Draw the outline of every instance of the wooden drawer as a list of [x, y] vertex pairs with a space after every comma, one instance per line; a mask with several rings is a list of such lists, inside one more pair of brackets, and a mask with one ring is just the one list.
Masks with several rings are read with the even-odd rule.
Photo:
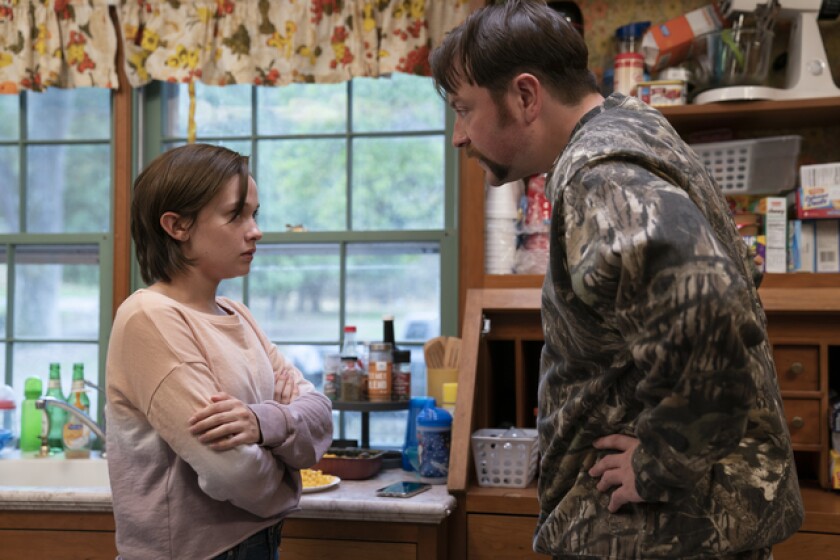
[[817, 533], [797, 532], [788, 540], [773, 546], [773, 554], [774, 560], [836, 560], [840, 555], [840, 535]]
[[820, 390], [819, 359], [819, 346], [803, 345], [777, 345], [772, 349], [781, 391], [816, 391]]
[[345, 560], [418, 560], [416, 546], [410, 543], [371, 542], [316, 539], [285, 538], [281, 540], [280, 557], [286, 560], [322, 560], [326, 558], [333, 558]]
[[785, 398], [783, 402], [787, 424], [791, 435], [791, 440], [794, 445], [800, 444], [809, 445], [821, 445], [820, 434], [823, 423], [820, 413], [820, 401], [815, 399], [807, 399]]
[[467, 542], [468, 560], [546, 560], [548, 556], [536, 554], [532, 548], [532, 541], [537, 521], [536, 517], [522, 516], [469, 514], [467, 524]]

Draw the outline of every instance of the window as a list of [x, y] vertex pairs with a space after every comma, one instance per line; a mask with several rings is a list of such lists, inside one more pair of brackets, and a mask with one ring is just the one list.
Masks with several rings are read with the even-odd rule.
[[[457, 313], [457, 239], [455, 233], [455, 151], [446, 143], [447, 111], [429, 78], [398, 74], [385, 79], [359, 78], [340, 84], [295, 84], [278, 88], [196, 85], [197, 141], [222, 145], [251, 156], [251, 166], [260, 194], [260, 226], [264, 233], [249, 277], [223, 282], [220, 292], [246, 303], [268, 335], [321, 390], [324, 355], [339, 351], [344, 324], [357, 325], [359, 342], [382, 340], [382, 315], [394, 314], [397, 345], [412, 351], [412, 394], [425, 395], [425, 369], [421, 347], [427, 338], [446, 331], [454, 332]], [[157, 84], [144, 90], [145, 130], [161, 132], [146, 135], [145, 164], [163, 150], [186, 142], [189, 100], [186, 85]], [[370, 436], [371, 446], [400, 447], [404, 437], [406, 411], [371, 413]], [[361, 413], [336, 411], [336, 438], [361, 440]]]
[[[0, 272], [0, 373], [21, 400], [25, 378], [32, 376], [41, 378], [46, 393], [50, 361], [61, 363], [63, 393], [69, 393], [73, 362], [84, 363], [86, 380], [97, 382], [104, 362], [110, 318], [112, 220], [110, 204], [112, 167], [110, 91], [87, 88], [71, 90], [51, 89], [44, 93], [24, 92], [17, 96], [0, 95]], [[105, 394], [91, 397], [91, 413], [95, 418]]]

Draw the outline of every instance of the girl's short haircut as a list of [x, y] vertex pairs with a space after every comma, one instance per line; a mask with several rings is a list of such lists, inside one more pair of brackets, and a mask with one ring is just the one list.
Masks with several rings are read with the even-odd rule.
[[183, 271], [193, 262], [183, 254], [180, 243], [168, 235], [159, 222], [165, 212], [176, 212], [189, 227], [194, 223], [199, 211], [235, 176], [239, 176], [239, 196], [236, 210], [237, 215], [244, 206], [248, 189], [249, 173], [249, 158], [226, 148], [205, 144], [190, 144], [169, 150], [156, 158], [141, 172], [134, 183], [130, 215], [132, 235], [143, 281], [149, 285], [158, 281], [170, 281], [176, 272]]

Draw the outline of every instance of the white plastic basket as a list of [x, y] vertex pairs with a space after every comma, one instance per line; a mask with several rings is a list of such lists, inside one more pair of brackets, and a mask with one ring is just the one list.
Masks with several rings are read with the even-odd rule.
[[797, 135], [789, 135], [763, 138], [691, 145], [725, 194], [774, 194], [794, 188], [796, 184], [797, 163], [802, 137]]
[[514, 429], [510, 430], [494, 429], [480, 429], [472, 434], [471, 441], [477, 479], [480, 486], [524, 488], [532, 481], [536, 473], [538, 453], [537, 431], [533, 429]]

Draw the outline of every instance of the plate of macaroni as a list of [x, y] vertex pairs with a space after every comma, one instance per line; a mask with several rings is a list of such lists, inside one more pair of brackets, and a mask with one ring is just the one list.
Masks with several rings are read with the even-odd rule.
[[341, 479], [336, 476], [322, 473], [320, 470], [308, 469], [302, 469], [300, 472], [303, 484], [302, 493], [308, 493], [319, 492], [336, 486], [340, 483]]

